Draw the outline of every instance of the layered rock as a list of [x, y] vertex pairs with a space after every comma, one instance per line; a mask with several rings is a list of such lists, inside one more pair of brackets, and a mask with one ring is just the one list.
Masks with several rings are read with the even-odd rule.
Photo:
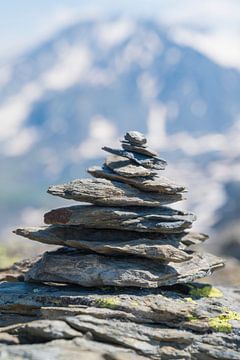
[[16, 229], [16, 234], [21, 235], [30, 239], [48, 244], [64, 246], [62, 251], [46, 253], [39, 261], [35, 263], [25, 276], [25, 281], [57, 282], [77, 284], [88, 287], [109, 286], [158, 287], [185, 282], [189, 282], [207, 275], [223, 265], [222, 260], [209, 255], [201, 255], [192, 250], [190, 246], [205, 240], [206, 236], [187, 232], [196, 218], [193, 214], [164, 206], [184, 199], [185, 187], [157, 173], [158, 168], [163, 170], [167, 164], [158, 154], [147, 145], [147, 140], [144, 135], [137, 132], [127, 132], [121, 142], [122, 149], [102, 148], [114, 155], [107, 157], [102, 167], [87, 169], [94, 179], [78, 179], [65, 184], [49, 186], [48, 193], [53, 195], [77, 201], [90, 203], [91, 205], [78, 205], [51, 210], [44, 215], [44, 220], [48, 227], [36, 228]]

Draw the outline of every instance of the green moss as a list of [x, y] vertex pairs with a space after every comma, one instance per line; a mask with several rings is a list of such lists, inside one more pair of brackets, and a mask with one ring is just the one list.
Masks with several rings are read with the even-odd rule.
[[215, 331], [218, 332], [230, 333], [232, 330], [232, 326], [230, 322], [228, 322], [232, 320], [236, 320], [240, 321], [240, 313], [238, 313], [227, 308], [222, 308], [223, 312], [223, 313], [215, 317], [209, 319], [208, 323], [210, 328]]
[[218, 298], [223, 297], [223, 293], [218, 289], [209, 285], [197, 286], [189, 285], [190, 289], [189, 294], [197, 298], [205, 297], [212, 298]]
[[196, 301], [195, 301], [190, 297], [185, 297], [184, 300], [188, 302], [195, 303], [196, 305]]
[[191, 322], [199, 320], [197, 317], [191, 314], [191, 316], [190, 314], [187, 318], [187, 320]]
[[99, 307], [106, 308], [115, 309], [120, 305], [120, 301], [118, 299], [112, 298], [103, 298], [96, 300], [95, 305]]
[[135, 301], [131, 301], [131, 305], [135, 307], [138, 307], [139, 305], [139, 303], [138, 302], [134, 300]]

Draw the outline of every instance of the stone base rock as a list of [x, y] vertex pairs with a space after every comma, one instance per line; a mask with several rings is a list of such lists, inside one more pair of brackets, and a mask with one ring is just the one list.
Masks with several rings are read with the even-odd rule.
[[[176, 359], [217, 360], [239, 360], [240, 326], [240, 293], [238, 289], [224, 288], [214, 288], [208, 285], [200, 284], [183, 285], [172, 288], [144, 290], [126, 289], [93, 289], [21, 283], [0, 283], [0, 360], [23, 359], [57, 360], [70, 358], [73, 360], [81, 358], [99, 360], [127, 360], [160, 359], [171, 360]], [[13, 315], [11, 325], [6, 325], [5, 318]], [[6, 338], [8, 343], [13, 345], [6, 345]], [[25, 317], [25, 322], [21, 319]]]

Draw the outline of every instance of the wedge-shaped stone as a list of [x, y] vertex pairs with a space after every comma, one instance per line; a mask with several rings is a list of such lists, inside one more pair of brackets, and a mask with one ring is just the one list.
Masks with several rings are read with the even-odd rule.
[[158, 173], [155, 171], [153, 171], [142, 166], [134, 163], [131, 161], [123, 157], [115, 155], [109, 155], [105, 160], [105, 165], [115, 173], [125, 177], [131, 178], [132, 177], [146, 177], [150, 176], [152, 177], [156, 175]]
[[187, 190], [184, 186], [178, 185], [165, 177], [161, 176], [157, 176], [153, 178], [143, 177], [133, 177], [129, 178], [119, 175], [105, 166], [103, 168], [96, 166], [87, 169], [88, 173], [97, 178], [103, 178], [111, 180], [114, 180], [126, 183], [144, 191], [155, 192], [169, 194], [174, 194], [185, 191]]
[[[164, 243], [163, 239], [160, 240], [156, 239], [152, 240], [142, 238], [130, 241], [124, 237], [124, 233], [120, 234], [120, 238], [113, 238], [108, 240], [103, 238], [98, 241], [94, 239], [94, 231], [96, 234], [96, 230], [92, 230], [93, 238], [90, 236], [88, 229], [80, 229], [76, 230], [71, 227], [65, 226], [66, 231], [63, 226], [48, 226], [50, 227], [17, 229], [16, 233], [31, 239], [44, 243], [57, 245], [68, 246], [75, 248], [92, 251], [100, 254], [113, 255], [135, 255], [141, 257], [164, 261], [165, 262], [182, 262], [190, 259], [191, 255], [180, 249], [172, 245], [173, 244]], [[84, 236], [80, 236], [82, 232]]]
[[131, 152], [126, 150], [117, 149], [113, 149], [105, 146], [102, 149], [112, 154], [128, 158], [138, 164], [150, 169], [160, 170], [164, 170], [167, 164], [168, 163], [164, 160], [157, 157], [151, 157], [141, 154], [135, 152]]
[[212, 255], [207, 254], [203, 256], [196, 253], [190, 260], [184, 262], [178, 263], [161, 264], [160, 262], [136, 257], [129, 257], [122, 256], [116, 257], [93, 254], [83, 253], [76, 250], [68, 250], [64, 248], [53, 252], [46, 252], [43, 256], [25, 275], [25, 281], [34, 281], [51, 282], [75, 284], [88, 287], [109, 286], [127, 286], [148, 288], [152, 288], [179, 283], [190, 282], [196, 279], [211, 274], [212, 271], [223, 266], [222, 260]]
[[192, 223], [197, 218], [193, 214], [172, 209], [167, 207], [149, 208], [144, 208], [134, 207], [130, 208], [118, 207], [103, 207], [87, 205], [82, 205], [80, 206], [66, 207], [53, 210], [45, 214], [44, 218], [45, 224], [81, 225], [88, 228], [129, 230], [133, 231], [165, 233], [176, 233], [181, 232], [185, 229], [191, 227]]
[[152, 157], [158, 156], [158, 153], [149, 147], [147, 146], [143, 146], [133, 145], [126, 141], [122, 141], [122, 147], [123, 149], [131, 152], [135, 152], [138, 153]]
[[48, 193], [68, 199], [79, 201], [92, 203], [97, 205], [120, 206], [147, 206], [154, 207], [175, 202], [183, 199], [182, 194], [159, 194], [151, 192], [149, 193], [141, 191], [127, 184], [115, 181], [111, 181], [104, 179], [78, 179], [68, 183], [60, 185], [49, 186]]

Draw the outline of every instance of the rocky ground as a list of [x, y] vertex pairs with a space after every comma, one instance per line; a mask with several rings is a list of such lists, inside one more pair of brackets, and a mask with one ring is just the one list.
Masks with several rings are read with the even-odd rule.
[[88, 288], [50, 284], [27, 283], [22, 281], [24, 275], [32, 265], [33, 260], [25, 260], [1, 272], [0, 299], [0, 359], [45, 359], [78, 359], [82, 358], [114, 360], [135, 359], [199, 359], [203, 360], [226, 359], [240, 359], [240, 289], [217, 287], [199, 283], [152, 289], [118, 288], [114, 287]]

